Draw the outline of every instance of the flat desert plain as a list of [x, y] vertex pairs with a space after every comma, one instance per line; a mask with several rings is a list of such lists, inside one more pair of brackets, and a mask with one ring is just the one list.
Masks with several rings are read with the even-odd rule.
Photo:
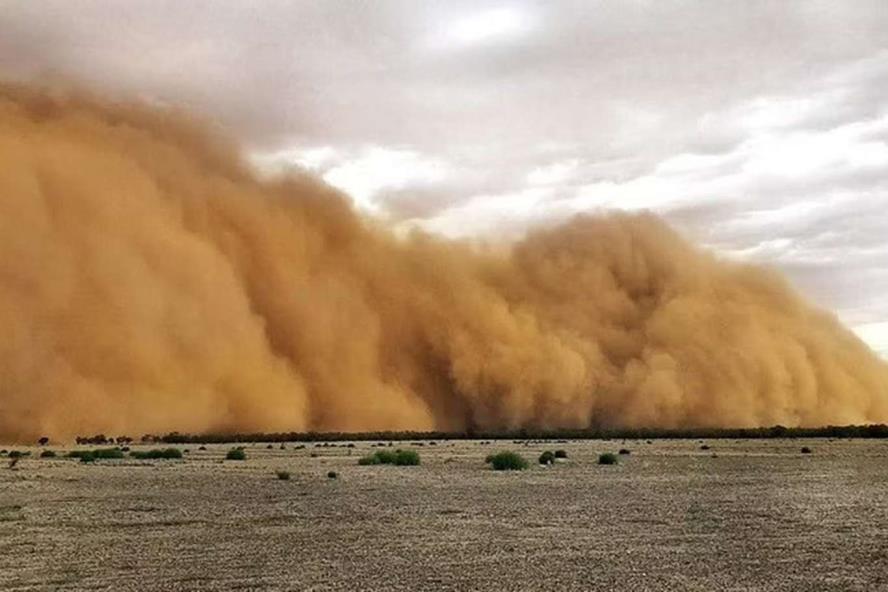
[[[718, 440], [582, 441], [523, 445], [511, 441], [394, 443], [421, 452], [421, 467], [357, 466], [358, 457], [379, 449], [366, 442], [334, 446], [247, 444], [247, 461], [223, 460], [231, 445], [187, 445], [184, 460], [108, 460], [86, 465], [74, 459], [39, 459], [37, 448], [10, 470], [4, 457], [0, 466], [0, 590], [378, 590], [383, 591], [470, 590], [731, 590], [888, 590], [888, 440]], [[488, 453], [517, 450], [532, 463], [526, 472], [494, 472], [483, 462]], [[568, 461], [546, 468], [535, 463], [540, 452], [559, 448], [567, 450]], [[598, 453], [630, 449], [617, 466], [598, 466]], [[291, 480], [278, 480], [275, 471], [290, 471]]]

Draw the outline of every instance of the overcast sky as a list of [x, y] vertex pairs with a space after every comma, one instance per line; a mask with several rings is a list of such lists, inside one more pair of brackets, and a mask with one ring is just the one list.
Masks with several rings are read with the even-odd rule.
[[888, 354], [888, 1], [613, 1], [391, 2], [179, 1], [0, 0], [0, 76], [6, 79], [70, 79], [198, 110], [247, 142], [252, 159], [265, 169], [305, 166], [349, 193], [361, 208], [402, 227], [416, 224], [451, 236], [515, 235], [531, 224], [608, 208], [658, 211], [689, 237], [730, 256], [777, 266], [807, 295], [835, 312], [883, 354]]

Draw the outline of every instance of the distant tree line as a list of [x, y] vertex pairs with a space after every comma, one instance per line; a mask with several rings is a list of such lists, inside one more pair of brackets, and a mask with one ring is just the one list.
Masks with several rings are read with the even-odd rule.
[[[545, 430], [531, 429], [509, 430], [473, 430], [457, 432], [435, 431], [386, 431], [351, 433], [347, 432], [216, 433], [188, 434], [173, 432], [163, 435], [145, 435], [140, 438], [141, 443], [196, 444], [237, 442], [363, 441], [376, 440], [400, 441], [411, 440], [458, 440], [469, 439], [525, 441], [530, 440], [617, 439], [734, 439], [803, 438], [888, 438], [888, 425], [875, 424], [855, 426], [793, 427], [778, 426], [754, 428], [686, 428], [674, 429], [652, 428], [598, 428]], [[101, 434], [89, 437], [77, 437], [77, 443], [96, 445], [113, 444], [124, 445], [132, 443], [134, 439], [124, 436], [113, 438]]]

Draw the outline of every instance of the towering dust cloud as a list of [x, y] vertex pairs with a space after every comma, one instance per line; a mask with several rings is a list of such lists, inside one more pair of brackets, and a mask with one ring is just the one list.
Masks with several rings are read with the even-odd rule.
[[888, 367], [830, 316], [809, 307], [775, 273], [721, 261], [688, 245], [654, 216], [580, 217], [560, 227], [533, 232], [502, 255], [422, 235], [401, 239], [355, 214], [335, 191], [313, 180], [259, 181], [240, 160], [235, 149], [176, 115], [80, 97], [59, 97], [7, 86], [0, 91], [0, 404], [0, 439], [104, 433], [227, 430], [340, 430], [619, 426], [708, 426], [803, 425], [888, 421]]

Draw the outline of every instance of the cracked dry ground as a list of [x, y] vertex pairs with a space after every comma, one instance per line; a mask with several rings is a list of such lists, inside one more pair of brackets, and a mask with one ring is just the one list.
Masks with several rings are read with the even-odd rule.
[[[712, 450], [703, 451], [699, 441], [587, 441], [525, 446], [507, 442], [440, 442], [419, 447], [423, 463], [420, 467], [357, 466], [357, 457], [374, 450], [368, 442], [350, 448], [249, 445], [246, 462], [222, 461], [229, 446], [190, 447], [184, 461], [102, 461], [90, 466], [68, 459], [25, 458], [12, 470], [0, 464], [0, 590], [400, 590], [701, 590], [888, 590], [888, 442], [857, 440], [706, 441]], [[497, 473], [487, 468], [482, 459], [495, 450], [516, 449], [533, 462], [543, 449], [567, 449], [569, 461], [549, 468], [533, 465], [525, 472]], [[625, 447], [633, 451], [616, 466], [597, 466], [597, 453]], [[276, 470], [290, 471], [290, 481], [276, 480]], [[338, 480], [325, 478], [330, 469], [339, 472]], [[813, 454], [800, 454], [801, 446], [811, 446]]]

